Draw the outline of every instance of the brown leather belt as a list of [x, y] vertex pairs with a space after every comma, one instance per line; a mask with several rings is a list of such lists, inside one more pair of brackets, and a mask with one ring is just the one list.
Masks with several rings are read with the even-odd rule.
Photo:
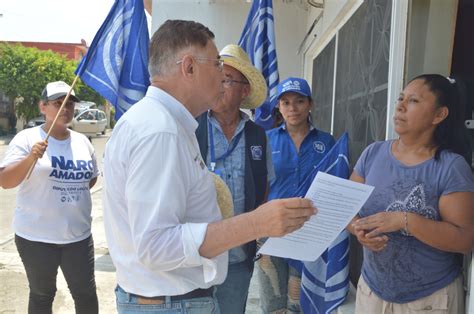
[[[206, 289], [196, 289], [189, 292], [185, 294], [173, 296], [170, 295], [171, 301], [178, 301], [188, 299], [198, 298], [205, 297], [211, 297], [215, 288], [211, 287]], [[145, 297], [137, 295], [131, 294], [137, 298], [137, 303], [140, 304], [156, 305], [165, 303], [166, 296], [149, 297]]]

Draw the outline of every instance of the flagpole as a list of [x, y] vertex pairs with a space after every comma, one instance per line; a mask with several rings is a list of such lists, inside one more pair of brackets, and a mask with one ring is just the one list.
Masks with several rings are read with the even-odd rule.
[[[71, 94], [76, 83], [80, 75], [76, 75], [74, 79], [70, 89], [64, 99], [51, 125], [51, 126], [48, 131], [46, 137], [44, 141], [47, 142], [59, 116], [61, 113]], [[27, 181], [29, 179], [34, 168], [37, 162], [38, 158], [35, 157], [35, 159], [33, 163], [30, 167], [26, 177]]]

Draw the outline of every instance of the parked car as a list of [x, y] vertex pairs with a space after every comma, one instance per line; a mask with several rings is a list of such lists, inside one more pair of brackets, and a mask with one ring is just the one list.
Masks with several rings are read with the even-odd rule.
[[75, 103], [74, 116], [76, 116], [80, 113], [86, 110], [91, 109], [98, 109], [96, 103], [88, 101], [81, 101]]
[[[97, 109], [86, 109], [77, 113], [71, 122], [69, 126], [71, 129], [89, 136], [95, 135], [100, 133], [105, 135], [105, 130], [107, 126], [107, 119], [104, 111]], [[29, 128], [41, 125], [45, 123], [45, 119], [44, 116], [39, 116], [28, 121], [26, 128]]]
[[81, 112], [75, 116], [71, 122], [70, 126], [72, 130], [82, 133], [89, 136], [99, 134], [97, 133], [105, 134], [105, 130], [107, 126], [107, 119], [105, 114], [102, 110], [96, 109], [89, 109]]
[[45, 123], [45, 119], [44, 116], [40, 116], [35, 118], [34, 118], [28, 121], [28, 122], [25, 128], [31, 128], [37, 126], [39, 126]]

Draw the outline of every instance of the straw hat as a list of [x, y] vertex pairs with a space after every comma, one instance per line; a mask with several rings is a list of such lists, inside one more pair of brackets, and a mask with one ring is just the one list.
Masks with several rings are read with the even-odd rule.
[[208, 172], [212, 175], [216, 190], [217, 198], [217, 202], [221, 212], [223, 219], [224, 219], [234, 216], [234, 210], [232, 196], [230, 191], [225, 182], [217, 175], [211, 172]]
[[246, 109], [253, 109], [259, 107], [265, 100], [267, 96], [267, 85], [263, 76], [259, 70], [253, 66], [247, 54], [240, 46], [234, 44], [230, 44], [221, 49], [220, 56], [224, 63], [234, 68], [243, 74], [249, 82], [250, 86], [250, 92], [246, 99], [241, 103], [241, 108]]

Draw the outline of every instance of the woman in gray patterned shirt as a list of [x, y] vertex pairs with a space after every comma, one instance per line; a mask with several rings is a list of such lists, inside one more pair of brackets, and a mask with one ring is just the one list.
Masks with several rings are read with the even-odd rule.
[[435, 74], [417, 76], [400, 93], [393, 122], [398, 139], [373, 143], [367, 147], [359, 159], [351, 176], [351, 180], [375, 186], [374, 192], [347, 229], [355, 235], [364, 248], [364, 259], [357, 291], [356, 313], [384, 313], [388, 309], [393, 313], [415, 313], [434, 311], [438, 313], [464, 313], [464, 299], [460, 253], [470, 252], [474, 244], [474, 178], [469, 165], [463, 157], [467, 155], [470, 146], [466, 140], [459, 94], [454, 80]]

